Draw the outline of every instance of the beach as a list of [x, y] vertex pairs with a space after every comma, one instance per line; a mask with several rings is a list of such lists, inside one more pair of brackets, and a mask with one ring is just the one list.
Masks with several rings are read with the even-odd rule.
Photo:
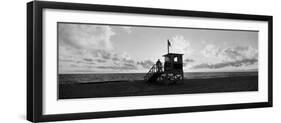
[[182, 94], [208, 93], [233, 92], [254, 91], [258, 91], [258, 75], [251, 75], [247, 76], [241, 76], [213, 78], [184, 79], [180, 81], [175, 84], [169, 85], [165, 85], [149, 83], [143, 80], [125, 81], [110, 81], [98, 82], [76, 83], [59, 83], [59, 99], [89, 98], [112, 97], [135, 96], [159, 95]]

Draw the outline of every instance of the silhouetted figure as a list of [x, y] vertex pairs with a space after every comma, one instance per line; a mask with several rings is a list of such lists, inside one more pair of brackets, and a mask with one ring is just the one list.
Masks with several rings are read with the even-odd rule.
[[157, 72], [162, 72], [162, 64], [159, 58], [157, 62], [156, 61]]

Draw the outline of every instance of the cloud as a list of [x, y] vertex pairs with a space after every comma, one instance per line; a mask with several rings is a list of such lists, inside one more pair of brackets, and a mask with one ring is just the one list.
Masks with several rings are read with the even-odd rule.
[[195, 61], [192, 59], [188, 59], [188, 58], [183, 61], [186, 63], [190, 63]]
[[171, 46], [170, 51], [174, 53], [181, 53], [187, 55], [191, 53], [192, 51], [192, 49], [190, 45], [190, 42], [187, 40], [181, 35], [177, 35], [175, 36], [170, 40], [171, 44]]
[[82, 60], [89, 62], [94, 61], [90, 58], [85, 58]]
[[191, 68], [196, 69], [201, 69], [205, 68], [212, 69], [218, 69], [226, 67], [233, 67], [238, 68], [240, 67], [251, 66], [253, 65], [257, 67], [258, 61], [258, 51], [250, 46], [239, 46], [228, 48], [223, 48], [214, 46], [216, 45], [210, 44], [203, 49], [202, 53], [204, 57], [210, 58], [215, 61], [211, 62], [213, 63], [203, 63], [205, 62], [196, 65]]
[[216, 58], [217, 60], [226, 61], [237, 61], [247, 59], [257, 59], [258, 55], [258, 51], [250, 46], [240, 46], [229, 48], [224, 48], [216, 47], [216, 46], [212, 44], [208, 44], [202, 52], [202, 54], [206, 57]]
[[99, 57], [103, 59], [111, 59], [113, 57], [114, 53], [110, 51], [104, 50], [92, 50], [91, 54], [92, 54], [93, 57]]
[[112, 42], [111, 37], [115, 35], [115, 33], [110, 26], [98, 25], [74, 24], [59, 23], [58, 28], [59, 55], [59, 72], [67, 72], [72, 71], [70, 72], [83, 71], [92, 71], [99, 66], [111, 66], [113, 65], [109, 62], [113, 59], [118, 59], [121, 65], [122, 60], [128, 60], [128, 56], [114, 52], [114, 47]]
[[218, 53], [222, 50], [221, 49], [212, 44], [209, 44], [203, 49], [202, 54], [206, 57], [218, 57]]
[[189, 66], [187, 65], [195, 62], [193, 59], [191, 59], [188, 58], [183, 61], [183, 66], [185, 67]]
[[109, 50], [113, 49], [113, 46], [110, 39], [112, 37], [111, 36], [115, 35], [110, 26], [93, 25], [79, 24], [73, 24], [59, 23], [58, 28], [59, 38], [59, 42], [60, 46], [65, 46], [77, 49], [91, 50], [92, 49], [104, 49]]
[[103, 59], [97, 59], [96, 61], [99, 63], [105, 63], [107, 61]]
[[132, 27], [126, 26], [122, 26], [122, 29], [129, 34], [132, 32]]
[[204, 63], [197, 65], [193, 66], [194, 69], [201, 69], [203, 68], [216, 69], [227, 67], [239, 67], [252, 65], [257, 64], [258, 60], [256, 59], [245, 59], [236, 61], [228, 62], [224, 62], [212, 64]]
[[[96, 67], [96, 68], [101, 69], [105, 69], [109, 71], [120, 71], [118, 72], [122, 71], [129, 72], [125, 70], [137, 70], [138, 68], [138, 64], [134, 60], [128, 59], [121, 55], [119, 55], [113, 54], [115, 55], [111, 55], [116, 57], [111, 57], [111, 59], [109, 60], [113, 61], [113, 64], [108, 64], [104, 65], [100, 64], [97, 66]], [[119, 60], [114, 60], [114, 59], [118, 59]], [[97, 60], [100, 61], [102, 60]], [[108, 59], [107, 60], [108, 62]]]
[[132, 65], [124, 65], [122, 66], [98, 66], [95, 68], [102, 69], [112, 70], [110, 71], [115, 70], [115, 71], [118, 70], [122, 70], [120, 71], [129, 70], [135, 70], [138, 68], [136, 66]]
[[60, 56], [59, 65], [59, 69], [61, 73], [74, 72], [125, 72], [129, 72], [128, 70], [130, 70], [130, 72], [135, 71], [138, 71], [147, 72], [150, 67], [154, 64], [152, 61], [148, 60], [140, 61], [136, 61], [132, 59], [131, 58], [126, 52], [121, 53], [117, 53], [112, 51], [102, 50], [93, 50], [90, 52], [83, 50], [79, 52], [81, 53]]
[[137, 62], [137, 64], [142, 66], [144, 68], [148, 69], [152, 67], [152, 65], [156, 64], [152, 61], [150, 60], [144, 60], [146, 61], [141, 61]]

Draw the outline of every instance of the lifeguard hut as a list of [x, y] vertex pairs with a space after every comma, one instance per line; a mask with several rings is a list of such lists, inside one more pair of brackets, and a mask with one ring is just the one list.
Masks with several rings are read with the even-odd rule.
[[[169, 48], [171, 45], [169, 41], [168, 39], [168, 53], [162, 56], [165, 58], [164, 67], [160, 66], [162, 67], [160, 67], [155, 64], [152, 67], [149, 71], [144, 78], [145, 80], [149, 82], [162, 83], [171, 84], [169, 83], [174, 83], [180, 80], [183, 80], [184, 76], [183, 67], [183, 54], [173, 53], [169, 53]], [[164, 68], [164, 71], [163, 69]]]

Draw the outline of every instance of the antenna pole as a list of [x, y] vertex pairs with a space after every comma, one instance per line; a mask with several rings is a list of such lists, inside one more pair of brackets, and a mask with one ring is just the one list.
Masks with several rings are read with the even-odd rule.
[[168, 49], [168, 55], [169, 53], [169, 38], [167, 43]]

